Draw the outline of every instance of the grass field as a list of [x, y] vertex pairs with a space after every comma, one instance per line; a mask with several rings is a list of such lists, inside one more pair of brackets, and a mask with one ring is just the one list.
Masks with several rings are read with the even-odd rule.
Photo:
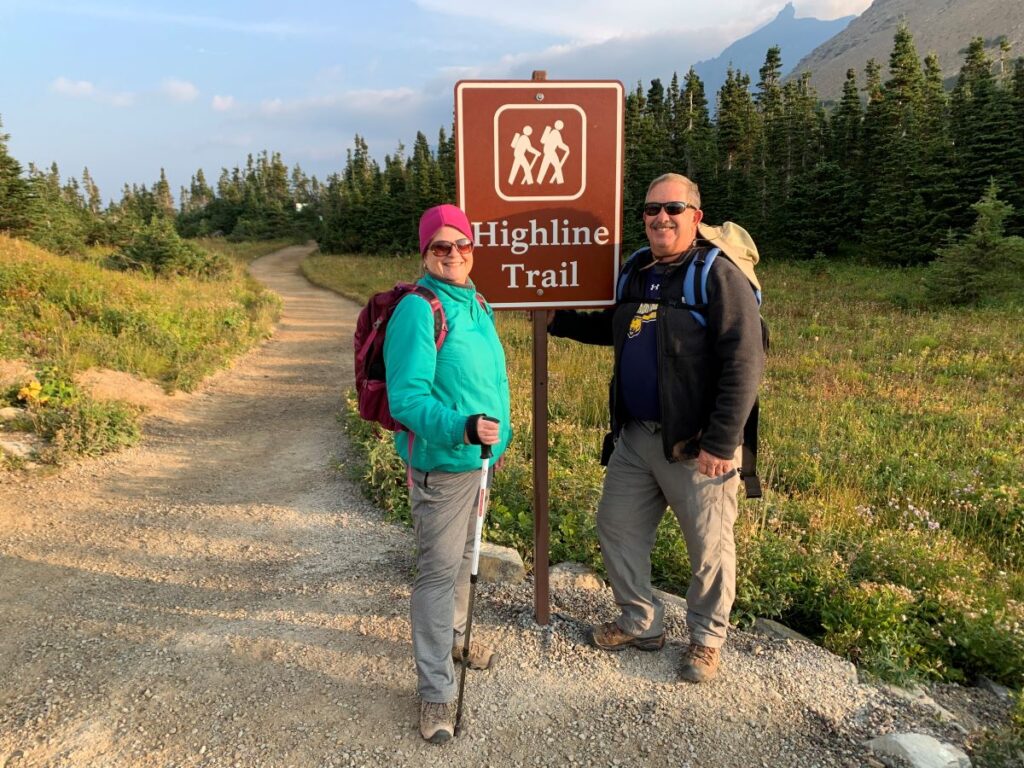
[[22, 392], [23, 381], [0, 393], [0, 405], [28, 405], [31, 418], [28, 426], [50, 439], [46, 459], [57, 462], [66, 454], [100, 453], [131, 442], [138, 436], [138, 413], [124, 405], [94, 403], [74, 386], [74, 374], [96, 366], [126, 372], [157, 382], [169, 391], [193, 389], [203, 378], [267, 335], [279, 309], [279, 301], [247, 276], [243, 265], [257, 256], [281, 247], [282, 243], [233, 244], [210, 240], [202, 244], [231, 256], [233, 266], [226, 278], [213, 281], [156, 278], [104, 269], [105, 251], [93, 251], [78, 257], [56, 256], [23, 241], [0, 236], [0, 360], [17, 360], [34, 370], [37, 386]]
[[[926, 304], [921, 269], [896, 270], [817, 262], [764, 264], [759, 270], [766, 296], [763, 312], [772, 330], [772, 347], [762, 394], [760, 470], [768, 489], [762, 502], [743, 502], [737, 530], [740, 570], [734, 620], [743, 623], [759, 615], [781, 620], [882, 677], [897, 680], [913, 677], [966, 680], [982, 674], [1019, 688], [1024, 680], [1024, 403], [1024, 350], [1021, 343], [1022, 308], [954, 310]], [[606, 397], [611, 351], [551, 338], [549, 422], [551, 561], [576, 560], [602, 568], [592, 517], [603, 479], [597, 457], [607, 421]], [[531, 326], [524, 314], [499, 312], [498, 324], [509, 362], [516, 439], [494, 487], [487, 539], [514, 546], [532, 560], [530, 365]], [[310, 278], [357, 300], [419, 272], [418, 260], [348, 256], [313, 256], [303, 266]], [[365, 464], [357, 468], [370, 494], [400, 519], [408, 515], [401, 468], [388, 439], [350, 414], [347, 426], [363, 449]], [[666, 515], [654, 555], [655, 577], [668, 590], [685, 593], [689, 565], [673, 519]]]

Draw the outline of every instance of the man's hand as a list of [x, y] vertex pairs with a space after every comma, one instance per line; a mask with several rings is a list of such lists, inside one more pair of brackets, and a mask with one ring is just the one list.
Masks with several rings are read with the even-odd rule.
[[734, 469], [734, 463], [732, 459], [723, 459], [713, 455], [702, 449], [697, 457], [698, 469], [700, 473], [712, 478], [726, 474]]

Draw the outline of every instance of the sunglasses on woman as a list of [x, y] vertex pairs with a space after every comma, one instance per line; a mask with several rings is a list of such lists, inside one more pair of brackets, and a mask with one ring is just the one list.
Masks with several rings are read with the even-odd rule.
[[682, 201], [660, 202], [648, 202], [643, 205], [643, 213], [647, 216], [653, 217], [658, 215], [663, 207], [669, 216], [675, 216], [683, 213], [688, 208], [692, 208], [697, 211], [697, 206]]
[[456, 248], [460, 255], [465, 255], [471, 252], [474, 246], [471, 240], [463, 238], [453, 242], [441, 240], [431, 243], [429, 247], [429, 252], [434, 256], [438, 258], [444, 258], [451, 252], [452, 248]]

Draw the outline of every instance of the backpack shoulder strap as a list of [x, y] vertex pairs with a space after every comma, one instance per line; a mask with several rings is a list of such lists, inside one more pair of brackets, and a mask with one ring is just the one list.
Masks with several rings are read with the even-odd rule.
[[632, 253], [623, 265], [620, 271], [616, 287], [616, 292], [615, 297], [617, 302], [622, 300], [626, 286], [630, 277], [640, 263], [649, 259], [650, 255], [650, 247], [643, 247]]
[[409, 292], [419, 296], [428, 302], [431, 308], [434, 320], [434, 328], [435, 348], [440, 349], [448, 333], [448, 328], [446, 316], [443, 305], [438, 296], [428, 287], [418, 284], [413, 284]]
[[758, 433], [759, 409], [759, 400], [755, 399], [752, 409], [744, 426], [740, 478], [743, 482], [746, 498], [762, 498], [762, 493], [761, 483], [757, 473]]
[[[701, 326], [706, 326], [707, 322], [705, 311], [707, 304], [707, 279], [712, 266], [720, 251], [716, 246], [692, 258], [687, 266], [683, 284], [683, 296], [685, 304], [691, 306], [690, 313]], [[699, 285], [699, 294], [696, 292]]]

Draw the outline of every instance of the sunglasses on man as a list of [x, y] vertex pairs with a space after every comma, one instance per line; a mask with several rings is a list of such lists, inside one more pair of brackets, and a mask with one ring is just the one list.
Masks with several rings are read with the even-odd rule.
[[657, 216], [663, 208], [669, 216], [681, 215], [687, 208], [692, 208], [698, 210], [697, 206], [681, 201], [671, 201], [662, 203], [658, 202], [648, 202], [644, 204], [643, 209], [644, 215], [652, 217]]
[[441, 240], [431, 243], [428, 250], [434, 256], [438, 258], [443, 258], [449, 255], [449, 254], [454, 247], [460, 255], [465, 255], [469, 253], [473, 250], [473, 242], [468, 239], [464, 238], [453, 242]]

